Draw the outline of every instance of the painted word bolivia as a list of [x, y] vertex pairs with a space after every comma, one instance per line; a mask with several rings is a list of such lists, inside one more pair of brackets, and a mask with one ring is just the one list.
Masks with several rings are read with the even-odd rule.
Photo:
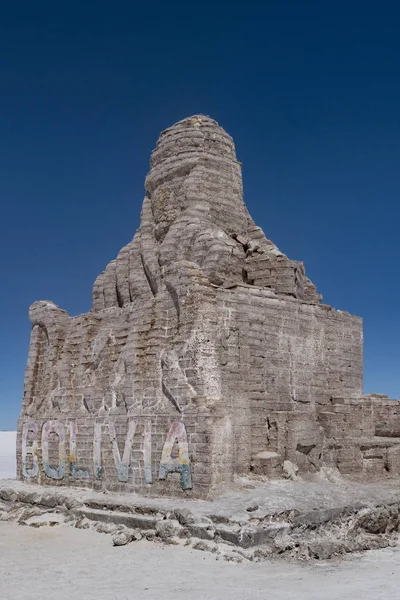
[[[23, 477], [34, 478], [39, 475], [39, 462], [38, 457], [39, 443], [41, 443], [42, 468], [47, 477], [57, 480], [64, 479], [67, 474], [66, 436], [69, 431], [69, 453], [68, 468], [70, 477], [80, 479], [91, 479], [90, 471], [86, 469], [80, 469], [77, 463], [77, 425], [75, 421], [71, 421], [65, 426], [60, 420], [49, 420], [44, 423], [40, 436], [38, 424], [34, 421], [25, 421], [23, 425], [22, 438], [22, 461]], [[158, 471], [158, 480], [165, 480], [168, 474], [175, 472], [180, 473], [182, 489], [192, 489], [192, 483], [186, 431], [183, 421], [175, 421], [171, 425], [164, 444]], [[95, 479], [101, 480], [103, 473], [101, 454], [101, 449], [103, 429], [107, 429], [112, 448], [112, 452], [118, 481], [126, 484], [129, 479], [129, 468], [131, 464], [131, 451], [136, 429], [136, 421], [132, 420], [128, 424], [128, 431], [124, 446], [122, 458], [119, 450], [114, 422], [95, 423], [94, 430], [93, 453], [93, 471]], [[144, 480], [146, 484], [153, 484], [151, 434], [151, 420], [147, 419], [144, 424], [142, 449], [144, 469]], [[49, 458], [49, 436], [54, 433], [58, 439], [58, 466], [51, 466]], [[176, 446], [176, 456], [173, 458], [173, 451]]]

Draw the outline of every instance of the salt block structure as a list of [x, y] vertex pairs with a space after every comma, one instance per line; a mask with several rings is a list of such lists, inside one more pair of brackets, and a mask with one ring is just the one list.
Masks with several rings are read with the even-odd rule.
[[34, 483], [66, 485], [161, 495], [182, 494], [206, 498], [230, 485], [236, 475], [281, 476], [283, 461], [290, 460], [303, 472], [315, 471], [324, 466], [337, 467], [341, 473], [365, 478], [400, 473], [400, 405], [382, 396], [362, 396], [363, 333], [361, 319], [323, 304], [314, 284], [307, 278], [303, 264], [285, 256], [252, 220], [243, 201], [241, 166], [237, 159], [232, 138], [212, 119], [203, 115], [187, 118], [162, 133], [152, 154], [150, 171], [146, 179], [140, 226], [132, 240], [95, 280], [92, 307], [88, 313], [73, 318], [50, 301], [35, 302], [30, 309], [32, 328], [22, 410], [18, 427], [18, 477]]

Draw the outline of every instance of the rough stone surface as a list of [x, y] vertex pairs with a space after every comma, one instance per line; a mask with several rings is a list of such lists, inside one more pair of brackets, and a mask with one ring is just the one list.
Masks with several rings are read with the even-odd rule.
[[288, 479], [295, 481], [297, 480], [297, 477], [298, 467], [291, 462], [286, 460], [283, 464], [283, 476]]
[[92, 310], [74, 318], [50, 301], [35, 302], [30, 309], [32, 328], [21, 415], [18, 427], [18, 478], [43, 485], [63, 485], [164, 496], [208, 497], [232, 485], [235, 476], [280, 477], [285, 460], [299, 466], [299, 474], [318, 471], [322, 466], [368, 478], [400, 473], [400, 404], [381, 396], [362, 396], [362, 320], [325, 305], [305, 272], [304, 265], [285, 256], [252, 220], [243, 201], [241, 168], [231, 137], [212, 119], [201, 115], [185, 119], [162, 133], [151, 158], [139, 230], [94, 282]]
[[185, 525], [190, 524], [194, 522], [194, 518], [190, 510], [184, 508], [182, 509], [177, 509], [174, 511], [175, 517], [179, 522], [181, 525]]
[[[241, 509], [247, 505], [246, 498], [237, 493], [229, 498], [214, 501], [186, 500], [191, 508], [190, 524], [183, 525], [173, 518], [181, 510], [170, 503], [182, 503], [181, 499], [156, 498], [151, 501], [154, 506], [148, 506], [149, 498], [125, 495], [120, 498], [113, 494], [114, 501], [101, 502], [102, 493], [73, 489], [65, 496], [53, 494], [59, 503], [51, 510], [41, 502], [47, 496], [25, 488], [40, 487], [14, 481], [12, 498], [0, 504], [0, 523], [14, 521], [21, 525], [34, 527], [73, 526], [78, 529], [91, 529], [99, 533], [112, 535], [114, 545], [123, 545], [132, 541], [139, 542], [143, 539], [169, 545], [187, 546], [216, 554], [225, 560], [233, 560], [239, 554], [241, 560], [256, 561], [275, 556], [302, 559], [324, 559], [351, 552], [396, 545], [398, 539], [400, 506], [398, 479], [394, 490], [383, 485], [366, 484], [357, 486], [358, 496], [367, 501], [354, 503], [354, 491], [349, 484], [342, 481], [340, 496], [333, 484], [323, 484], [323, 501], [316, 492], [306, 499], [299, 482], [281, 482], [288, 490], [291, 500], [300, 510], [281, 510], [285, 505], [280, 493], [280, 508], [258, 506], [257, 517], [251, 516], [244, 520]], [[262, 485], [265, 496], [274, 487], [272, 483]], [[150, 513], [151, 525], [144, 519]], [[189, 510], [183, 507], [182, 511], [187, 517]], [[6, 496], [10, 497], [9, 489], [5, 488]], [[312, 481], [306, 486], [313, 487]], [[87, 508], [95, 505], [99, 508]]]
[[195, 522], [187, 525], [188, 530], [192, 536], [202, 539], [208, 539], [210, 540], [214, 538], [215, 534], [215, 529], [213, 523], [210, 519], [206, 517], [202, 517], [202, 518]]
[[125, 532], [118, 532], [113, 535], [112, 541], [114, 546], [122, 546], [128, 544], [131, 540], [131, 535]]
[[166, 520], [161, 520], [157, 522], [156, 527], [156, 533], [159, 538], [164, 541], [168, 541], [170, 539], [174, 537], [178, 537], [182, 532], [183, 528], [177, 520], [171, 519], [164, 519]]

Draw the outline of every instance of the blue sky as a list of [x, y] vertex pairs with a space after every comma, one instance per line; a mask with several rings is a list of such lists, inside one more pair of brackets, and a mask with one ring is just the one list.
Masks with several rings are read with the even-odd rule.
[[28, 309], [33, 300], [51, 299], [74, 315], [90, 309], [92, 283], [102, 269], [132, 237], [138, 223], [149, 156], [160, 131], [185, 116], [202, 112], [215, 118], [235, 139], [238, 157], [243, 163], [245, 199], [253, 218], [287, 255], [305, 262], [307, 272], [330, 305], [363, 316], [365, 330], [365, 389], [400, 398], [400, 321], [398, 317], [400, 246], [398, 239], [400, 212], [400, 39], [397, 31], [400, 15], [396, 3], [318, 2], [179, 2], [152, 2], [147, 8], [134, 2], [4, 3], [0, 10], [0, 245], [1, 267], [0, 319], [0, 430], [15, 427], [20, 407], [30, 331]]

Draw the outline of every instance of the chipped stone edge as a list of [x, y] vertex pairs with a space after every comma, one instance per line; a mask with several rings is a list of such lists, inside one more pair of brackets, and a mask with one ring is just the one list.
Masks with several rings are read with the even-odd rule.
[[0, 487], [0, 522], [16, 522], [21, 525], [36, 527], [66, 524], [81, 529], [90, 529], [113, 536], [113, 542], [116, 546], [142, 540], [178, 545], [212, 553], [216, 558], [234, 562], [251, 561], [256, 562], [267, 559], [280, 558], [304, 560], [326, 560], [346, 554], [397, 545], [400, 522], [400, 500], [387, 503], [359, 504], [305, 512], [287, 510], [242, 522], [217, 515], [200, 516], [184, 508], [171, 509], [131, 504], [113, 501], [112, 496], [101, 500], [88, 497], [79, 500], [71, 495], [46, 490], [39, 492], [14, 487], [9, 483]]

